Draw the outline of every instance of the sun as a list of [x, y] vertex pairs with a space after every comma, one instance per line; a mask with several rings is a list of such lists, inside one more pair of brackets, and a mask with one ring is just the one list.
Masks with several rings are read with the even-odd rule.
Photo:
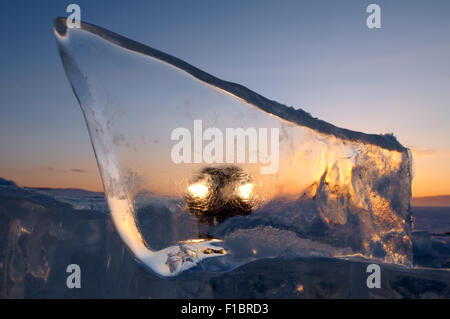
[[208, 187], [205, 184], [201, 183], [197, 183], [189, 186], [188, 189], [190, 193], [193, 197], [201, 198], [205, 198], [208, 195], [209, 191]]

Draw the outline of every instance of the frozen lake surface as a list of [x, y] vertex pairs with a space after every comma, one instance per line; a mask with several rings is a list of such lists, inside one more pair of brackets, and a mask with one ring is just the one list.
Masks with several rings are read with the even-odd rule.
[[[3, 184], [0, 189], [0, 298], [7, 298], [178, 298], [381, 298], [450, 298], [450, 248], [448, 232], [450, 208], [415, 208], [416, 229], [413, 236], [415, 267], [411, 269], [390, 265], [381, 265], [382, 275], [381, 289], [366, 289], [366, 262], [324, 258], [264, 259], [249, 263], [227, 273], [191, 272], [172, 280], [162, 279], [152, 274], [135, 260], [119, 238], [107, 213], [88, 209], [76, 209], [71, 205], [64, 203], [53, 196], [51, 191], [38, 191]], [[73, 263], [79, 264], [82, 270], [82, 288], [71, 290], [66, 287], [66, 266]], [[88, 194], [77, 195], [78, 208], [85, 197], [85, 205], [97, 200], [97, 208], [103, 199], [99, 197], [95, 200]], [[145, 235], [146, 226], [153, 221], [145, 215], [139, 219]], [[167, 230], [161, 222], [158, 226], [163, 232]], [[66, 194], [66, 203], [71, 194]], [[159, 218], [156, 211], [153, 218]]]

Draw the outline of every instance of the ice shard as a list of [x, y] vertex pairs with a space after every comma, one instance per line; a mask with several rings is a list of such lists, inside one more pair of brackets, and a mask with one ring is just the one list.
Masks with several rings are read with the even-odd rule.
[[[219, 79], [175, 57], [97, 26], [83, 22], [80, 28], [67, 28], [65, 18], [57, 18], [54, 24], [54, 31], [63, 65], [86, 121], [102, 180], [112, 220], [119, 234], [136, 258], [154, 272], [165, 277], [177, 276], [186, 270], [225, 271], [259, 258], [310, 256], [345, 258], [360, 258], [407, 266], [412, 266], [411, 153], [391, 135], [367, 134], [337, 127], [305, 112], [268, 99], [240, 85]], [[138, 225], [137, 220], [142, 213], [157, 217], [152, 224]]]

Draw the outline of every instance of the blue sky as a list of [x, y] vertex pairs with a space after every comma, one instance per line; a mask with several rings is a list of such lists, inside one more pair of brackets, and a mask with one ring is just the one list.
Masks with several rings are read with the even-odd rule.
[[[3, 44], [0, 53], [0, 176], [13, 179], [21, 185], [98, 188], [100, 184], [93, 153], [82, 116], [64, 73], [56, 48], [52, 27], [53, 18], [66, 15], [66, 5], [77, 2], [81, 7], [83, 20], [96, 24], [176, 56], [220, 78], [242, 84], [267, 97], [289, 105], [303, 108], [313, 115], [339, 126], [371, 133], [393, 132], [404, 145], [413, 148], [416, 162], [415, 195], [450, 194], [450, 169], [447, 164], [450, 158], [450, 84], [449, 1], [256, 1], [185, 1], [66, 1], [48, 0], [37, 1], [3, 0], [0, 11], [0, 36]], [[366, 26], [366, 6], [373, 2], [381, 5], [382, 29], [370, 31]]]

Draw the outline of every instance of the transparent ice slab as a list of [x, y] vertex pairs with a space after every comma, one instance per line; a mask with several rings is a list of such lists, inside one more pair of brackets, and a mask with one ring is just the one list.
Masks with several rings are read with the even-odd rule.
[[[311, 116], [305, 112], [268, 99], [238, 84], [221, 80], [177, 58], [97, 26], [83, 22], [80, 28], [67, 28], [65, 18], [58, 18], [53, 25], [58, 47], [65, 71], [84, 115], [94, 150], [113, 222], [122, 239], [137, 259], [155, 273], [165, 277], [177, 276], [186, 270], [227, 271], [250, 261], [262, 258], [310, 256], [349, 258], [357, 257], [408, 266], [412, 266], [411, 155], [392, 135], [372, 135], [340, 128]], [[226, 132], [235, 132], [248, 133], [241, 139]]]

